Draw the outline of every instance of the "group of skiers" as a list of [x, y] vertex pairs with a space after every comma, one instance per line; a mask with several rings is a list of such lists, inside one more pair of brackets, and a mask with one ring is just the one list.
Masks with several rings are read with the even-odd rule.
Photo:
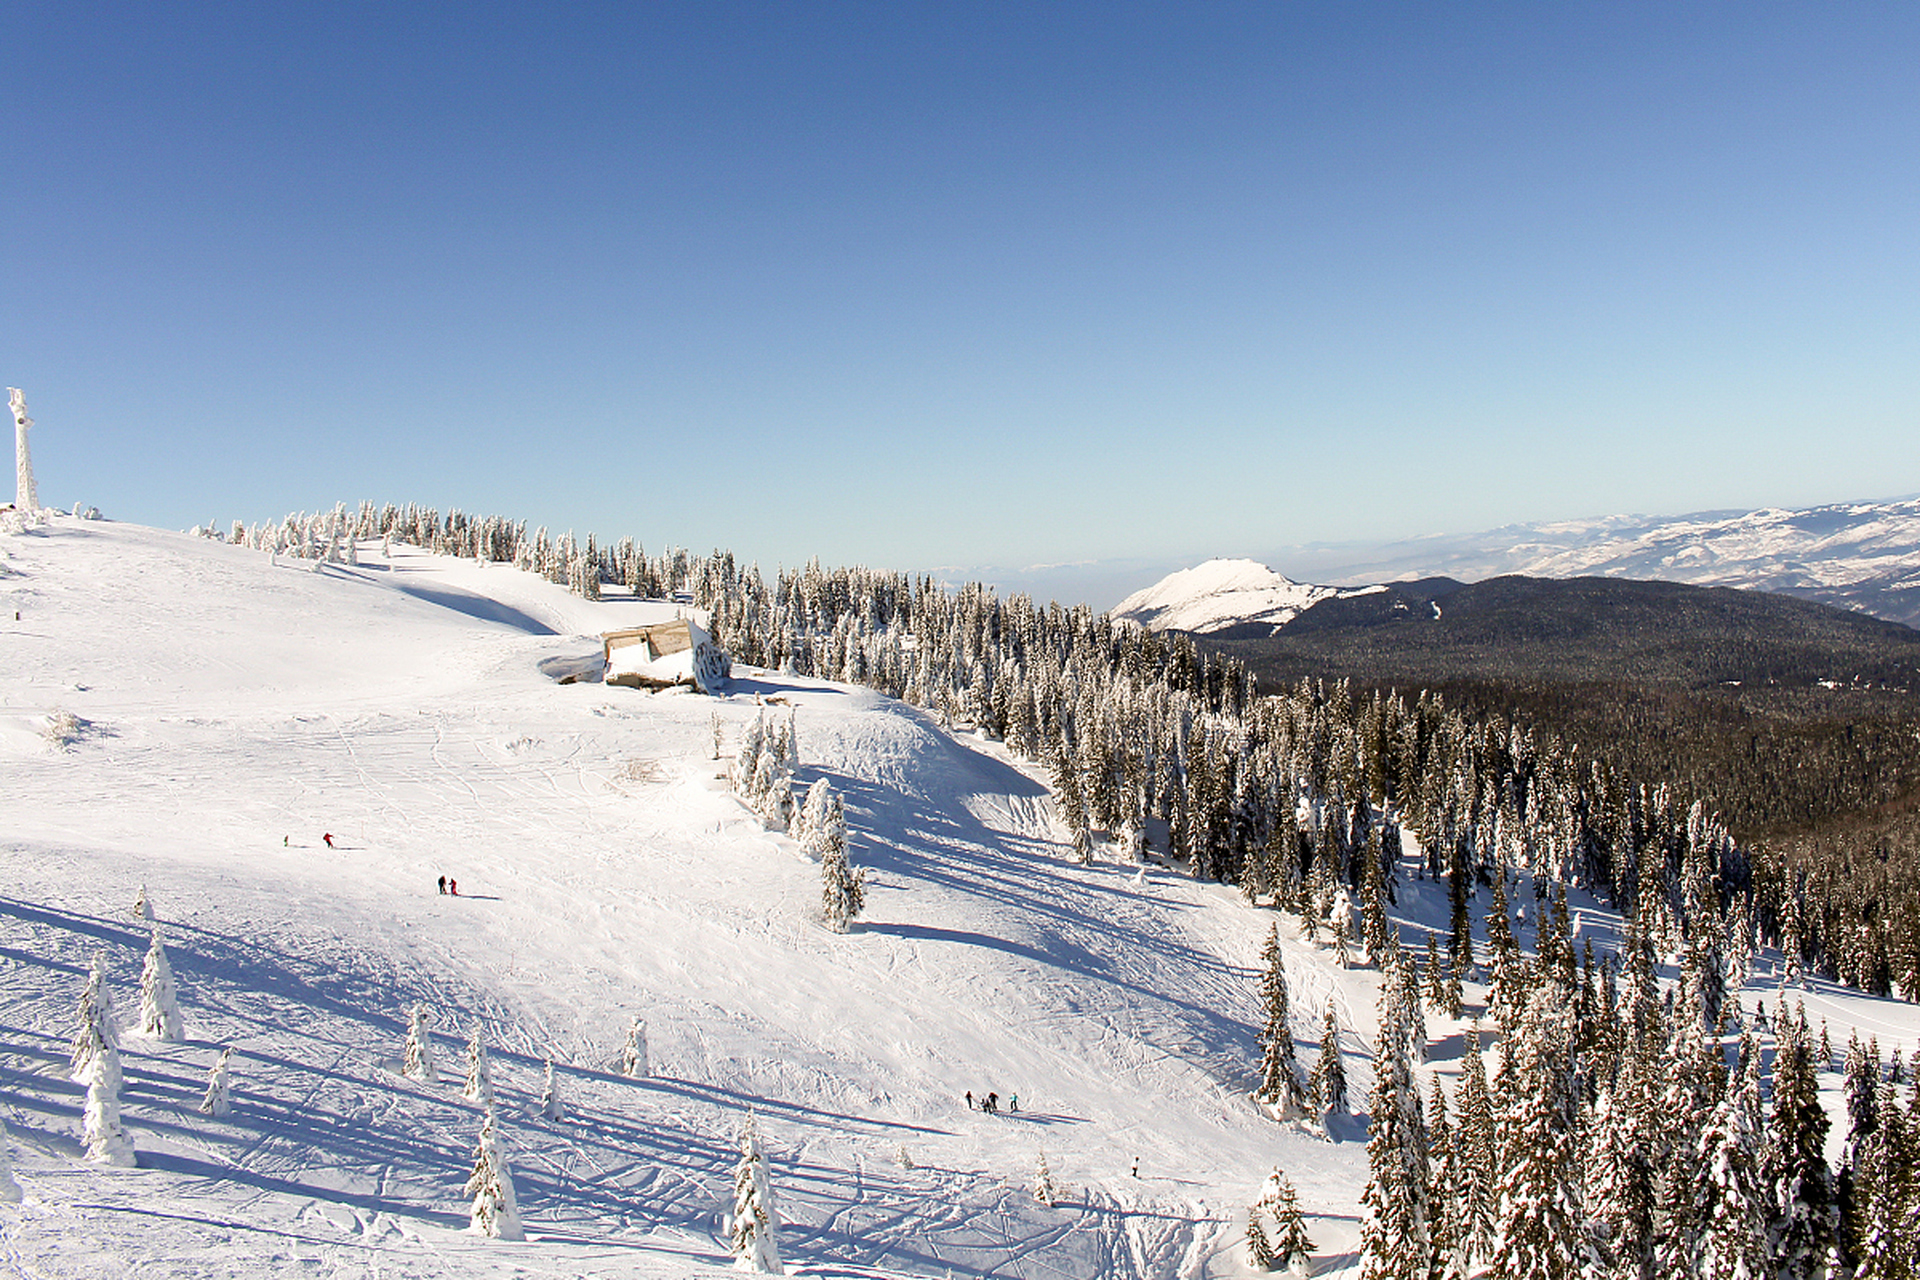
[[[443, 896], [458, 896], [457, 880], [443, 874], [438, 877], [438, 893]], [[322, 839], [327, 848], [334, 849], [333, 836], [329, 833], [323, 833]], [[283, 845], [290, 845], [290, 837], [283, 837]], [[971, 1094], [969, 1094], [969, 1105], [971, 1106]]]
[[[999, 1095], [995, 1092], [989, 1092], [977, 1100], [969, 1089], [964, 1096], [970, 1110], [978, 1110], [987, 1114], [999, 1114]], [[1008, 1111], [1011, 1113], [1019, 1113], [1018, 1094], [1010, 1095]]]

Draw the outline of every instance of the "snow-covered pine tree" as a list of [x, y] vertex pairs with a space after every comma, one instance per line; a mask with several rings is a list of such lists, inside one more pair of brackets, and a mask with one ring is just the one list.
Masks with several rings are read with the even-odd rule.
[[742, 1129], [739, 1140], [740, 1159], [735, 1168], [733, 1209], [728, 1226], [729, 1243], [738, 1269], [766, 1274], [784, 1274], [777, 1243], [779, 1224], [774, 1193], [754, 1118], [750, 1113]]
[[92, 1162], [121, 1167], [133, 1167], [137, 1163], [133, 1146], [122, 1124], [119, 1099], [121, 1072], [117, 1048], [110, 1043], [102, 1045], [89, 1064], [83, 1120], [83, 1139], [88, 1159]]
[[1456, 1225], [1457, 1271], [1465, 1275], [1473, 1265], [1491, 1258], [1495, 1240], [1495, 1214], [1498, 1174], [1497, 1139], [1478, 1025], [1469, 1031], [1455, 1107], [1452, 1140], [1461, 1179], [1454, 1189]]
[[230, 1063], [232, 1048], [227, 1046], [209, 1070], [207, 1088], [198, 1109], [203, 1113], [215, 1117], [223, 1117], [231, 1113]]
[[1863, 1140], [1853, 1162], [1852, 1190], [1854, 1227], [1849, 1249], [1854, 1266], [1853, 1280], [1910, 1280], [1915, 1273], [1916, 1247], [1913, 1237], [1915, 1194], [1913, 1117], [1897, 1105], [1891, 1080], [1879, 1085], [1883, 1122]]
[[1260, 996], [1263, 1022], [1259, 1040], [1262, 1050], [1259, 1083], [1251, 1096], [1277, 1119], [1287, 1121], [1308, 1115], [1308, 1101], [1301, 1083], [1290, 1026], [1289, 993], [1283, 957], [1278, 940], [1277, 925], [1271, 925], [1262, 950], [1262, 973]]
[[1039, 1149], [1031, 1187], [1032, 1196], [1039, 1203], [1052, 1208], [1060, 1198], [1060, 1193], [1043, 1150]]
[[1427, 1126], [1430, 1181], [1428, 1229], [1432, 1248], [1432, 1280], [1439, 1280], [1451, 1273], [1466, 1276], [1466, 1271], [1460, 1260], [1460, 1243], [1462, 1222], [1457, 1194], [1462, 1175], [1461, 1150], [1449, 1113], [1447, 1097], [1439, 1077], [1434, 1076], [1424, 1117]]
[[75, 1015], [76, 1027], [70, 1050], [71, 1079], [78, 1084], [88, 1082], [92, 1063], [104, 1047], [118, 1050], [118, 1033], [105, 980], [104, 955], [96, 954], [91, 965], [88, 979], [77, 1004]]
[[1352, 934], [1352, 903], [1347, 887], [1343, 882], [1335, 887], [1329, 912], [1331, 936], [1330, 941], [1336, 965], [1344, 970], [1351, 965], [1350, 943]]
[[155, 919], [151, 898], [147, 887], [144, 883], [139, 886], [137, 895], [132, 907], [132, 915], [134, 919], [144, 922], [149, 922]]
[[499, 1139], [495, 1113], [488, 1107], [478, 1137], [473, 1168], [464, 1192], [472, 1199], [470, 1228], [475, 1234], [509, 1241], [524, 1240], [524, 1231], [517, 1209], [515, 1188], [510, 1167]]
[[1295, 1190], [1284, 1174], [1276, 1167], [1263, 1184], [1260, 1196], [1249, 1209], [1247, 1235], [1250, 1264], [1257, 1270], [1269, 1271], [1283, 1269], [1296, 1276], [1309, 1275], [1311, 1252], [1315, 1246], [1308, 1235]]
[[1349, 1116], [1350, 1106], [1344, 1060], [1340, 1045], [1340, 1024], [1333, 1004], [1329, 1002], [1324, 1011], [1319, 1052], [1309, 1080], [1309, 1091], [1313, 1102], [1319, 1113], [1323, 1129], [1328, 1127], [1333, 1116]]
[[565, 1115], [564, 1105], [560, 1096], [554, 1064], [550, 1057], [546, 1060], [541, 1099], [541, 1113], [547, 1120], [556, 1121], [564, 1119]]
[[430, 1031], [432, 1023], [431, 1015], [424, 1003], [416, 1003], [409, 1013], [409, 1028], [402, 1059], [403, 1076], [429, 1083], [437, 1083], [438, 1077], [434, 1061]]
[[482, 1107], [491, 1110], [493, 1103], [493, 1093], [487, 1052], [480, 1023], [476, 1020], [471, 1031], [466, 1050], [466, 1074], [462, 1097], [479, 1103]]
[[766, 735], [765, 712], [761, 709], [746, 729], [730, 770], [730, 780], [735, 790], [751, 802], [753, 781], [758, 772]]
[[1738, 1073], [1701, 1133], [1703, 1179], [1698, 1183], [1695, 1218], [1702, 1226], [1698, 1263], [1700, 1280], [1757, 1280], [1767, 1274], [1769, 1260], [1765, 1193], [1759, 1174], [1764, 1122], [1759, 1081], [1758, 1047], [1749, 1036], [1742, 1036]]
[[1772, 1104], [1767, 1145], [1762, 1158], [1762, 1177], [1769, 1195], [1771, 1255], [1784, 1276], [1815, 1276], [1821, 1273], [1836, 1243], [1836, 1216], [1829, 1169], [1824, 1152], [1830, 1121], [1819, 1099], [1813, 1051], [1803, 1008], [1778, 1009]]
[[1499, 1119], [1498, 1136], [1505, 1167], [1499, 1186], [1499, 1212], [1504, 1228], [1493, 1259], [1493, 1271], [1505, 1280], [1567, 1280], [1579, 1275], [1585, 1242], [1577, 1176], [1576, 1103], [1572, 1093], [1565, 1003], [1553, 982], [1535, 985], [1511, 1045], [1515, 1085], [1512, 1099]]
[[1428, 1225], [1428, 1166], [1420, 1105], [1407, 1054], [1408, 1034], [1405, 1022], [1408, 993], [1401, 991], [1401, 969], [1391, 965], [1380, 998], [1380, 1028], [1370, 1103], [1368, 1151], [1369, 1177], [1361, 1199], [1360, 1280], [1426, 1280], [1432, 1257]]
[[822, 843], [821, 862], [823, 918], [830, 930], [844, 934], [864, 908], [865, 871], [854, 871], [847, 857], [844, 812], [839, 798], [834, 796], [826, 821], [827, 834]]
[[650, 1067], [647, 1026], [641, 1017], [635, 1016], [630, 1027], [622, 1052], [621, 1061], [621, 1074], [630, 1078], [647, 1078], [650, 1074]]
[[1361, 904], [1362, 916], [1361, 939], [1367, 963], [1378, 965], [1392, 945], [1389, 935], [1390, 926], [1387, 909], [1387, 881], [1375, 839], [1369, 838], [1360, 855], [1362, 865]]
[[140, 1034], [169, 1043], [179, 1043], [183, 1038], [183, 1026], [172, 973], [157, 925], [152, 928], [150, 947], [144, 963], [141, 984]]

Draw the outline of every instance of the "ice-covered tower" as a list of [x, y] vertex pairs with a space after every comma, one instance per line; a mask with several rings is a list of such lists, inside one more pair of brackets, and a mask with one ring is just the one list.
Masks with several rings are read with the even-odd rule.
[[27, 413], [23, 392], [17, 388], [9, 388], [9, 402], [16, 424], [16, 457], [17, 487], [16, 508], [24, 520], [31, 522], [37, 520], [39, 505], [31, 464], [28, 435], [33, 422]]

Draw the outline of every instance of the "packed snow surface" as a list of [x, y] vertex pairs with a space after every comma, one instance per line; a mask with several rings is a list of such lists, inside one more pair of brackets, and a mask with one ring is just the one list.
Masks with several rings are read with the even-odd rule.
[[[0, 548], [0, 1106], [22, 1203], [0, 1203], [0, 1271], [26, 1276], [691, 1277], [723, 1268], [740, 1127], [757, 1116], [791, 1273], [822, 1276], [1241, 1277], [1244, 1210], [1276, 1165], [1300, 1188], [1321, 1275], [1351, 1270], [1365, 1166], [1362, 1120], [1319, 1131], [1275, 1123], [1253, 1107], [1258, 948], [1278, 919], [1305, 1068], [1329, 1003], [1341, 1014], [1352, 1099], [1365, 1105], [1377, 976], [1337, 969], [1283, 917], [1158, 866], [1072, 863], [1042, 784], [998, 748], [871, 692], [739, 668], [723, 697], [559, 682], [595, 665], [601, 631], [672, 618], [674, 602], [586, 601], [512, 568], [363, 545], [359, 566], [316, 566], [182, 535], [63, 517]], [[762, 712], [795, 718], [805, 787], [823, 776], [846, 797], [853, 861], [870, 869], [866, 916], [844, 937], [821, 924], [819, 868], [737, 803], [719, 776], [748, 723]], [[90, 1164], [80, 1142], [84, 1091], [67, 1070], [75, 1002], [99, 954], [123, 1034], [123, 1117], [138, 1167]], [[484, 1112], [462, 1096], [464, 1043], [475, 1028], [489, 1049], [501, 1149], [511, 1166], [525, 1242], [474, 1235], [465, 1195]], [[143, 885], [166, 946], [186, 1027], [180, 1044], [131, 1034], [148, 926], [132, 910]], [[1912, 1049], [1912, 1008], [1814, 988], [1809, 1013]], [[410, 1008], [429, 1009], [439, 1082], [400, 1074]], [[1445, 921], [1445, 892], [1410, 878], [1399, 917], [1412, 942]], [[1430, 1015], [1430, 1073], [1457, 1068], [1462, 1027]], [[651, 1074], [618, 1074], [634, 1017], [646, 1019]], [[210, 1069], [229, 1046], [230, 1112], [202, 1114]], [[1042, 1153], [1063, 1194], [1048, 1208], [1027, 1191]], [[1596, 946], [1610, 941], [1613, 917], [1576, 894]], [[543, 1116], [540, 1091], [551, 1058], [564, 1118]], [[968, 1109], [966, 1092], [999, 1094], [1001, 1115]]]

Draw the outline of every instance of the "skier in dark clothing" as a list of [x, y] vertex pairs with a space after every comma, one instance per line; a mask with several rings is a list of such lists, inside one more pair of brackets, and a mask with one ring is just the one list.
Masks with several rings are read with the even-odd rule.
[[438, 886], [439, 894], [443, 896], [447, 894], [447, 877], [441, 874], [438, 879]]
[[974, 1097], [970, 1090], [965, 1095], [965, 1099], [969, 1110], [974, 1110], [975, 1106]]
[[997, 1114], [998, 1104], [998, 1096], [996, 1092], [989, 1092], [986, 1096], [984, 1107], [985, 1111], [990, 1114]]

